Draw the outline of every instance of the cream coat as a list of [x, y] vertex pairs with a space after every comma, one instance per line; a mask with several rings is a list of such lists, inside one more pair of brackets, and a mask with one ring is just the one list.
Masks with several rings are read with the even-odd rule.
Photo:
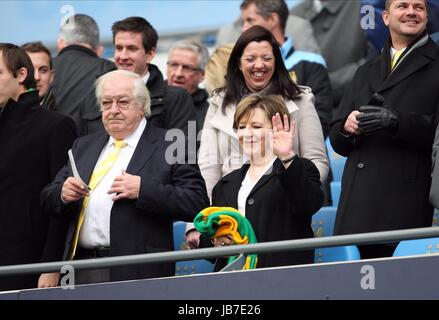
[[[220, 93], [212, 97], [209, 101], [209, 107], [201, 136], [201, 141], [198, 158], [198, 162], [202, 175], [206, 182], [207, 190], [210, 198], [213, 187], [220, 179], [227, 174], [241, 167], [247, 160], [242, 154], [239, 149], [239, 142], [236, 133], [233, 128], [233, 121], [236, 105], [227, 106], [225, 115], [221, 110], [224, 94]], [[296, 120], [296, 130], [293, 143], [293, 151], [301, 157], [311, 160], [319, 170], [321, 181], [325, 180], [328, 174], [329, 169], [329, 165], [326, 153], [322, 129], [319, 118], [314, 106], [314, 96], [309, 87], [300, 87], [303, 91], [298, 100], [285, 102], [290, 113], [290, 119]]]

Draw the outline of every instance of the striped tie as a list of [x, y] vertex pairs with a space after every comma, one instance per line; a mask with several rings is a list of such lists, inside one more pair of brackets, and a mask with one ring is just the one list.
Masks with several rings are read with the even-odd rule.
[[[102, 160], [99, 164], [94, 170], [90, 179], [89, 184], [90, 189], [93, 191], [102, 179], [109, 171], [117, 159], [121, 151], [127, 144], [124, 140], [115, 140], [113, 143], [113, 149], [109, 153], [106, 158]], [[70, 256], [70, 260], [73, 260], [76, 251], [79, 238], [80, 230], [84, 221], [85, 217], [85, 210], [88, 205], [90, 198], [88, 195], [84, 199], [73, 240], [71, 252]]]
[[395, 67], [400, 57], [404, 51], [405, 50], [399, 50], [395, 52], [392, 59], [391, 64], [391, 71], [392, 69], [392, 72]]

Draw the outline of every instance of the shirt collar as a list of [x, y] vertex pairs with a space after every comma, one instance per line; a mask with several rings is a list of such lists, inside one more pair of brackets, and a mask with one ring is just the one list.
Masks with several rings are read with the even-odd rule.
[[[130, 148], [131, 148], [135, 149], [140, 139], [142, 134], [145, 129], [147, 121], [146, 118], [143, 118], [136, 129], [131, 135], [124, 139], [124, 140]], [[112, 146], [115, 139], [111, 136], [110, 135], [109, 139], [107, 147], [108, 147]]]
[[149, 72], [142, 78], [143, 80], [143, 81], [145, 84], [145, 86], [148, 81], [150, 77], [150, 72]]
[[293, 46], [293, 42], [292, 37], [287, 37], [285, 41], [281, 47], [281, 53], [284, 60], [286, 59], [290, 51]]

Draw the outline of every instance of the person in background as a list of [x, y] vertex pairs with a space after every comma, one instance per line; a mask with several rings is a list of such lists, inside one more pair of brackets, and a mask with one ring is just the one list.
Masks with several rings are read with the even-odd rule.
[[36, 88], [38, 92], [40, 99], [40, 105], [47, 110], [51, 110], [55, 108], [56, 99], [50, 87], [53, 82], [54, 78], [54, 74], [52, 58], [49, 49], [40, 42], [30, 42], [21, 46], [22, 49], [24, 49], [31, 59], [34, 69], [34, 76], [37, 84]]
[[320, 47], [322, 54], [326, 61], [334, 96], [335, 106], [338, 106], [346, 88], [352, 80], [358, 67], [366, 62], [368, 47], [367, 41], [364, 32], [361, 27], [360, 15], [361, 5], [360, 0], [306, 0], [291, 9], [290, 14], [301, 17], [309, 21], [312, 26], [315, 38]]
[[113, 62], [106, 59], [100, 58], [103, 48], [100, 44], [99, 28], [96, 22], [92, 17], [82, 14], [76, 14], [67, 20], [62, 26], [59, 32], [58, 39], [58, 47], [59, 53], [54, 59], [53, 64], [55, 72], [55, 77], [52, 88], [56, 98], [56, 107], [54, 110], [71, 116], [74, 120], [80, 132], [82, 123], [80, 112], [81, 105], [86, 98], [94, 97], [94, 83], [98, 77], [116, 68]]
[[[188, 135], [188, 125], [192, 120], [195, 129], [196, 118], [195, 111], [190, 94], [185, 90], [181, 88], [171, 87], [166, 84], [160, 71], [157, 66], [151, 63], [156, 54], [156, 50], [158, 38], [157, 32], [154, 28], [148, 21], [141, 17], [128, 17], [113, 24], [112, 28], [114, 51], [114, 60], [118, 70], [125, 70], [133, 72], [139, 75], [143, 80], [146, 87], [150, 93], [151, 99], [151, 107], [150, 122], [156, 126], [167, 130], [174, 129], [181, 130], [184, 134]], [[87, 100], [81, 108], [82, 126], [82, 135], [88, 134], [103, 130], [102, 115], [101, 111], [95, 97], [92, 100]]]
[[[40, 106], [40, 98], [37, 91], [32, 62], [27, 53], [22, 49], [12, 44], [0, 43], [0, 147], [3, 151], [0, 160], [0, 266], [55, 261], [61, 261], [64, 232], [63, 234], [63, 222], [51, 217], [49, 213], [43, 210], [40, 205], [40, 192], [52, 180], [67, 158], [67, 154], [76, 136], [76, 129], [74, 123], [69, 117], [53, 112], [49, 112]], [[58, 284], [59, 277], [58, 273], [30, 275], [0, 277], [0, 291], [54, 286]]]
[[192, 97], [192, 99], [195, 109], [197, 124], [197, 133], [202, 129], [209, 104], [207, 100], [208, 99], [208, 95], [207, 91], [199, 86], [204, 80], [205, 70], [206, 65], [209, 59], [209, 52], [201, 43], [191, 40], [184, 40], [175, 42], [169, 51], [167, 65], [167, 85], [178, 87], [185, 89]]
[[244, 0], [241, 5], [242, 32], [255, 25], [259, 25], [265, 28], [271, 32], [279, 45], [281, 49], [282, 57], [286, 67], [295, 83], [299, 85], [310, 87], [315, 97], [315, 101], [314, 105], [319, 116], [325, 138], [329, 131], [329, 125], [332, 119], [333, 103], [332, 91], [328, 73], [325, 62], [321, 55], [296, 49], [294, 45], [295, 39], [284, 34], [288, 16], [288, 6], [284, 0]]
[[[335, 152], [347, 158], [342, 180], [342, 187], [335, 225], [334, 234], [341, 235], [403, 229], [427, 227], [432, 225], [433, 209], [429, 203], [429, 190], [431, 182], [431, 153], [434, 135], [438, 120], [439, 106], [439, 47], [430, 39], [426, 29], [428, 18], [426, 0], [388, 0], [382, 17], [390, 32], [390, 37], [379, 56], [359, 68], [350, 87], [343, 98], [330, 133], [330, 140]], [[379, 244], [359, 246], [361, 258], [374, 258], [392, 256], [394, 249], [394, 245]]]

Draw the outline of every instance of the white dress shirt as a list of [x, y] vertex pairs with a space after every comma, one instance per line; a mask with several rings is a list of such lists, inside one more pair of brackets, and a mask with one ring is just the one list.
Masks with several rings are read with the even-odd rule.
[[[96, 187], [90, 194], [90, 199], [87, 207], [85, 211], [85, 218], [80, 232], [79, 241], [79, 247], [89, 249], [100, 247], [110, 247], [110, 219], [113, 202], [112, 197], [116, 194], [107, 194], [116, 177], [122, 174], [122, 170], [126, 170], [136, 148], [142, 134], [146, 126], [146, 119], [142, 119], [136, 130], [128, 137], [124, 141], [128, 144], [121, 151], [117, 159], [107, 174], [102, 179]], [[114, 148], [113, 143], [115, 139], [111, 136], [108, 142], [103, 149], [95, 167], [96, 168], [102, 160], [106, 158], [109, 152]]]
[[[262, 177], [263, 175], [262, 175], [255, 181], [251, 180], [249, 173], [250, 169], [247, 172], [245, 177], [241, 184], [241, 187], [238, 194], [238, 210], [244, 217], [245, 215], [245, 211], [247, 199], [252, 190]], [[267, 165], [264, 170], [264, 174], [270, 174], [272, 169], [273, 164], [277, 158], [275, 156]]]

